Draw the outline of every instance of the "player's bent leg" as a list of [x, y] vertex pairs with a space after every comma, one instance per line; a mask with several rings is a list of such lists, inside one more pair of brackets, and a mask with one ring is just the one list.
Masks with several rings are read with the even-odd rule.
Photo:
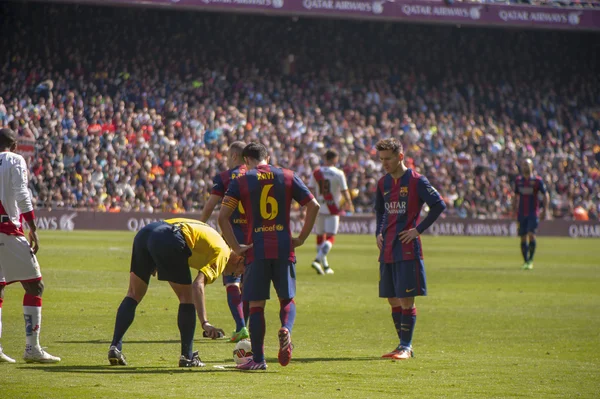
[[320, 255], [322, 260], [322, 264], [324, 273], [329, 275], [334, 274], [333, 270], [329, 265], [327, 257], [335, 241], [335, 232], [326, 233], [326, 238], [321, 248]]
[[138, 305], [146, 294], [148, 287], [148, 282], [137, 275], [133, 272], [130, 272], [130, 277], [128, 291], [126, 296], [122, 301], [117, 311], [113, 336], [108, 353], [108, 359], [111, 365], [127, 365], [127, 361], [122, 351], [122, 340], [128, 329], [134, 321], [136, 309]]
[[317, 242], [316, 248], [317, 254], [315, 259], [310, 266], [320, 275], [324, 274], [322, 267], [322, 260], [320, 256], [322, 246], [325, 240], [325, 217], [322, 215], [318, 215], [315, 225], [316, 235], [316, 244]]
[[322, 260], [320, 256], [321, 250], [321, 248], [325, 240], [325, 235], [322, 233], [317, 232], [317, 238], [316, 236], [317, 246], [317, 255], [314, 261], [312, 262], [311, 267], [315, 270], [318, 275], [323, 275], [324, 273], [322, 266]]
[[193, 352], [193, 341], [196, 325], [196, 310], [193, 301], [193, 292], [191, 284], [181, 284], [170, 282], [169, 283], [179, 300], [180, 304], [178, 310], [178, 317], [177, 322], [180, 333], [181, 347], [181, 351], [179, 363], [179, 367], [204, 367], [204, 363], [202, 363], [197, 352]]

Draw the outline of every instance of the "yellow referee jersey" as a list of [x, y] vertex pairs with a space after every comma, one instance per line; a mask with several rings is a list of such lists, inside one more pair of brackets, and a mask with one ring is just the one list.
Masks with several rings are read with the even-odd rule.
[[226, 243], [219, 233], [207, 224], [193, 219], [177, 218], [165, 220], [168, 224], [180, 226], [183, 235], [192, 254], [188, 261], [189, 267], [201, 271], [206, 277], [206, 283], [209, 284], [215, 281], [223, 272], [229, 259], [231, 251]]

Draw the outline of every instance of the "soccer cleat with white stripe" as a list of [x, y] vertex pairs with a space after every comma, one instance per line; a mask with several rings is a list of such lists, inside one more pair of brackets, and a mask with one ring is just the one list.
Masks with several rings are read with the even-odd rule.
[[108, 354], [108, 359], [111, 365], [123, 365], [123, 366], [127, 365], [126, 359], [123, 353], [115, 346], [111, 346], [109, 349]]
[[10, 357], [3, 353], [2, 347], [0, 345], [0, 363], [16, 363], [16, 361]]
[[24, 353], [23, 359], [28, 363], [57, 363], [61, 361], [60, 357], [53, 356], [44, 351], [40, 346], [36, 348], [26, 349]]
[[322, 267], [320, 263], [316, 260], [314, 261], [313, 261], [311, 265], [314, 270], [320, 275], [324, 275], [324, 272]]
[[267, 369], [267, 365], [265, 361], [260, 362], [256, 362], [251, 358], [245, 363], [236, 365], [236, 369], [243, 370], [265, 370]]
[[205, 367], [205, 364], [203, 363], [199, 357], [199, 351], [194, 351], [191, 359], [187, 359], [185, 356], [181, 355], [179, 362], [179, 367]]
[[326, 274], [330, 275], [334, 274], [333, 268], [332, 270], [330, 267], [325, 267], [324, 270], [324, 274]]
[[291, 360], [293, 347], [290, 333], [288, 329], [283, 327], [278, 331], [278, 336], [280, 347], [278, 354], [278, 360], [281, 366], [287, 366]]

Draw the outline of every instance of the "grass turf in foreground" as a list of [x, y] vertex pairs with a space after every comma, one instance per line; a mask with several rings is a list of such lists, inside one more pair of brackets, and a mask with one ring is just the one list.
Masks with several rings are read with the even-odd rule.
[[[416, 300], [419, 312], [414, 341], [416, 358], [403, 362], [382, 361], [379, 356], [395, 347], [397, 340], [387, 303], [377, 297], [378, 267], [374, 237], [362, 236], [339, 236], [329, 260], [337, 274], [318, 277], [310, 267], [314, 246], [311, 241], [298, 253], [298, 315], [293, 334], [295, 349], [291, 365], [283, 369], [277, 362], [278, 301], [271, 300], [266, 307], [267, 333], [265, 346], [269, 368], [266, 372], [243, 373], [214, 365], [232, 365], [233, 343], [203, 339], [198, 325], [195, 345], [207, 367], [203, 369], [185, 370], [177, 368], [179, 335], [176, 324], [178, 302], [166, 283], [152, 280], [147, 296], [139, 306], [134, 323], [126, 336], [124, 348], [130, 367], [109, 367], [106, 358], [117, 308], [127, 289], [130, 250], [133, 234], [109, 232], [43, 232], [40, 259], [47, 289], [44, 295], [42, 343], [50, 353], [64, 358], [59, 365], [27, 365], [20, 359], [24, 345], [21, 288], [15, 285], [6, 288], [3, 316], [2, 344], [6, 353], [18, 359], [17, 365], [0, 364], [0, 398], [205, 398], [247, 396], [258, 397], [346, 397], [375, 398], [395, 396], [417, 398], [454, 397], [492, 398], [511, 397], [560, 398], [594, 398], [600, 390], [600, 313], [600, 258], [597, 240], [539, 238], [534, 271], [522, 271], [518, 239], [501, 238], [424, 237], [429, 296]], [[226, 302], [225, 290], [219, 281], [206, 289], [210, 322], [230, 332], [234, 327]]]

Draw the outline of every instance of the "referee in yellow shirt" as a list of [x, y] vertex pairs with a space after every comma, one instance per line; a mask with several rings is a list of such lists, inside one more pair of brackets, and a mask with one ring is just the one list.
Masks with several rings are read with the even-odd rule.
[[[151, 275], [156, 275], [159, 280], [168, 281], [179, 299], [178, 323], [181, 339], [181, 353], [179, 367], [203, 367], [197, 351], [193, 353], [193, 340], [196, 324], [196, 311], [208, 338], [216, 338], [223, 335], [223, 330], [212, 327], [207, 318], [204, 291], [205, 285], [213, 282], [223, 273], [231, 274], [242, 271], [237, 269], [244, 266], [241, 258], [232, 253], [220, 234], [205, 223], [190, 219], [176, 218], [149, 224], [140, 230], [134, 238], [131, 263], [129, 289], [118, 310], [112, 342], [108, 354], [110, 365], [126, 365], [126, 359], [122, 352], [122, 339], [134, 319], [136, 308], [146, 293]], [[198, 270], [198, 274], [193, 283], [190, 268]]]

